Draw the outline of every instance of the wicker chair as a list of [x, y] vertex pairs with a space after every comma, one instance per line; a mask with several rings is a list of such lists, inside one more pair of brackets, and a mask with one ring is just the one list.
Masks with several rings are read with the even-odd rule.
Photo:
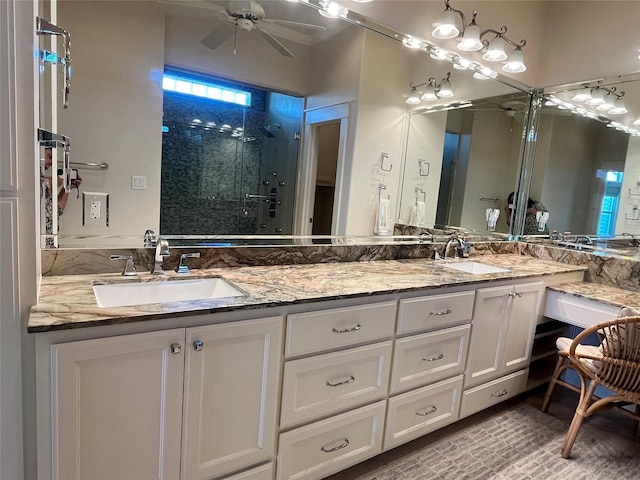
[[[580, 393], [580, 399], [560, 453], [565, 458], [569, 458], [573, 444], [584, 419], [592, 415], [604, 407], [616, 407], [622, 412], [635, 420], [634, 426], [637, 430], [640, 417], [640, 316], [631, 316], [600, 323], [587, 328], [573, 339], [558, 338], [559, 359], [545, 396], [541, 410], [546, 413], [555, 385], [561, 385]], [[579, 376], [581, 385], [579, 389], [559, 378], [566, 369], [573, 369]], [[601, 340], [601, 345], [597, 347], [580, 345], [581, 341], [595, 332]], [[594, 393], [599, 384], [611, 391], [611, 395], [599, 398]], [[635, 403], [635, 412], [621, 407]]]

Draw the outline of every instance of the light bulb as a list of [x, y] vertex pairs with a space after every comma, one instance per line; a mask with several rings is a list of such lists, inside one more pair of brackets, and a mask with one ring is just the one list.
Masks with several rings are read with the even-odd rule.
[[403, 39], [403, 45], [411, 49], [418, 49], [422, 46], [422, 42], [418, 39], [414, 37], [410, 36], [408, 36]]
[[411, 91], [406, 101], [407, 104], [419, 104], [420, 102], [420, 98], [418, 93], [415, 87], [412, 87]]
[[457, 46], [458, 49], [464, 51], [475, 51], [479, 50], [484, 46], [480, 40], [480, 29], [478, 25], [473, 22], [465, 29], [463, 36], [461, 40]]
[[456, 27], [455, 22], [456, 21], [455, 12], [449, 8], [446, 8], [441, 14], [439, 18], [438, 22], [433, 24], [435, 28], [432, 32], [433, 37], [441, 39], [448, 39], [457, 37], [460, 33], [458, 28]]
[[507, 72], [512, 73], [520, 73], [525, 71], [526, 67], [524, 63], [524, 58], [522, 50], [520, 48], [516, 48], [511, 54], [502, 69]]
[[496, 36], [489, 44], [487, 51], [483, 54], [482, 59], [489, 61], [505, 61], [508, 57], [504, 50], [504, 39], [500, 36]]

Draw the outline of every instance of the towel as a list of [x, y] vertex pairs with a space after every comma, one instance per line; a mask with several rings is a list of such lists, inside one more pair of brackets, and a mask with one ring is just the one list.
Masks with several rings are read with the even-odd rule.
[[379, 202], [378, 207], [376, 218], [376, 222], [374, 228], [374, 233], [380, 235], [388, 235], [390, 232], [391, 221], [390, 216], [390, 200], [382, 198]]
[[419, 225], [424, 225], [426, 216], [426, 209], [425, 202], [419, 201], [416, 204], [416, 224]]

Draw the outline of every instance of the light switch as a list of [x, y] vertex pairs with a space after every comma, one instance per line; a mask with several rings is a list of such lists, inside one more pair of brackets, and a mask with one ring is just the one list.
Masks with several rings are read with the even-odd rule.
[[131, 179], [131, 188], [135, 190], [137, 189], [140, 190], [145, 190], [147, 187], [146, 182], [147, 184], [147, 180], [146, 176], [132, 176]]

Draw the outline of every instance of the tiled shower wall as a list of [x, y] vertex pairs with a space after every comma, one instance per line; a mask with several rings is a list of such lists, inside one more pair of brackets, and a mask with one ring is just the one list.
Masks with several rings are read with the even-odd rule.
[[[246, 199], [245, 194], [268, 195], [273, 187], [273, 173], [279, 170], [273, 166], [283, 162], [287, 165], [280, 167], [281, 182], [289, 188], [279, 188], [277, 201], [288, 206], [293, 204], [293, 182], [297, 160], [297, 142], [285, 129], [300, 128], [303, 100], [252, 88], [229, 85], [250, 92], [252, 97], [251, 107], [244, 107], [228, 103], [169, 92], [164, 93], [164, 127], [162, 157], [160, 233], [166, 235], [240, 235], [264, 233], [291, 233], [293, 208], [279, 208], [278, 224], [266, 232], [267, 221], [274, 213], [264, 199]], [[284, 115], [278, 111], [277, 105], [297, 105], [296, 109], [287, 108]], [[271, 129], [273, 135], [267, 135], [264, 126], [275, 123], [282, 127]]]

